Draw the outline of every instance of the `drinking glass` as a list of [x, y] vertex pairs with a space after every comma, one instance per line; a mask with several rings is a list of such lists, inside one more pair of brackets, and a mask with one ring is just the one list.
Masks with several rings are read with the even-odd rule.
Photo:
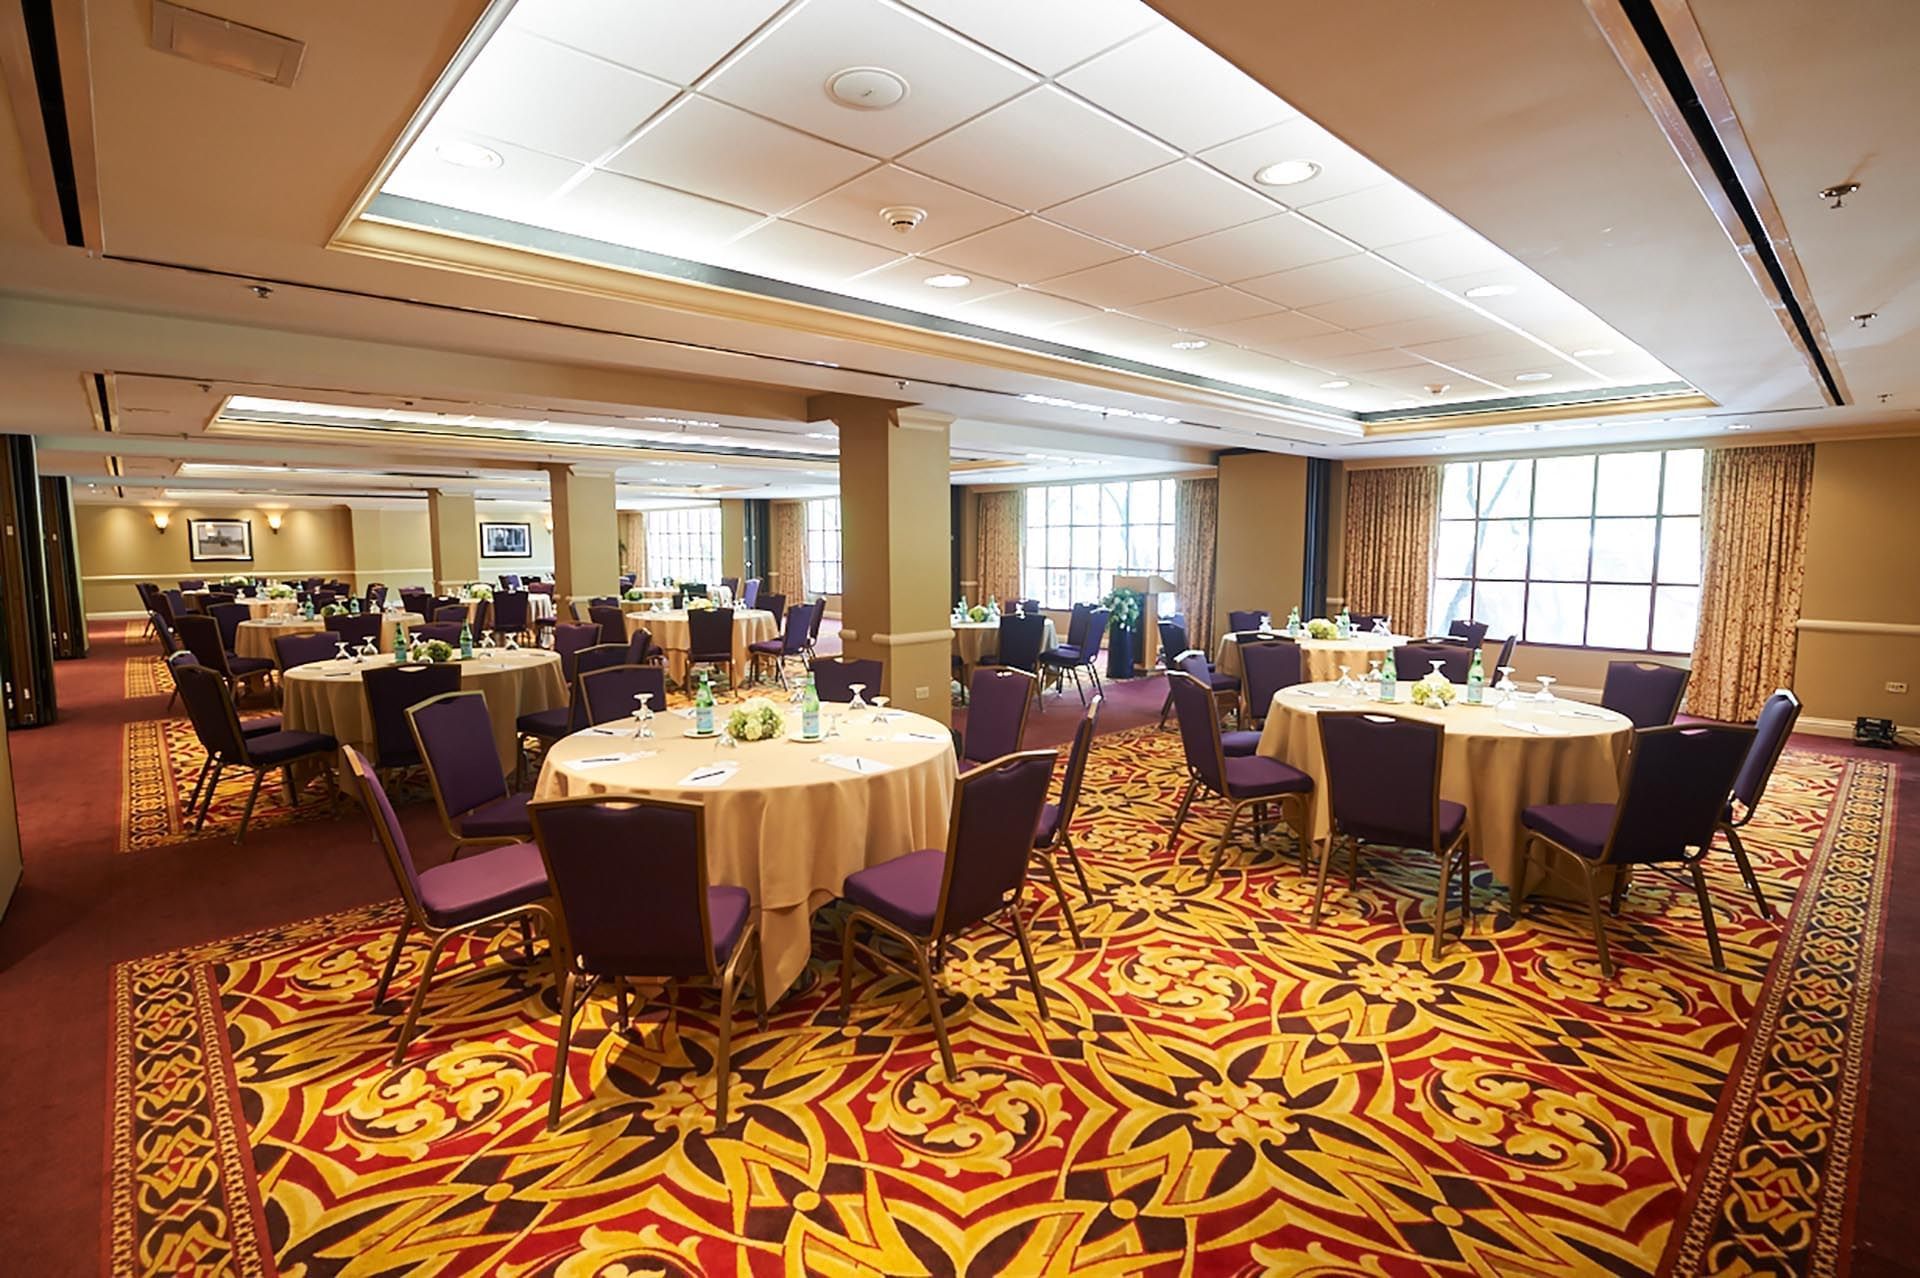
[[1499, 695], [1498, 704], [1504, 706], [1510, 704], [1517, 694], [1517, 687], [1513, 678], [1515, 667], [1508, 665], [1496, 667], [1501, 676], [1494, 689]]
[[1551, 687], [1556, 680], [1555, 676], [1538, 676], [1540, 689], [1536, 696], [1536, 700], [1542, 705], [1544, 713], [1553, 714], [1558, 713]]
[[505, 651], [514, 651], [518, 649], [519, 645], [517, 636], [513, 634], [508, 634], [505, 641]]
[[1430, 660], [1431, 673], [1436, 676], [1442, 674], [1445, 663], [1443, 660]]
[[349, 648], [347, 642], [343, 641], [336, 642], [337, 660], [346, 661], [349, 657]]
[[1340, 677], [1336, 683], [1336, 690], [1342, 694], [1348, 694], [1354, 691], [1354, 686], [1349, 676], [1350, 667], [1346, 665], [1340, 665], [1338, 668], [1340, 672]]
[[886, 709], [890, 698], [882, 695], [876, 695], [872, 700], [875, 710], [874, 718], [876, 722], [888, 722], [888, 715]]
[[636, 736], [640, 738], [650, 738], [654, 736], [652, 722], [654, 715], [650, 705], [652, 693], [642, 692], [634, 695], [634, 699], [641, 704], [635, 712], [635, 717], [638, 722]]
[[1372, 685], [1377, 691], [1377, 687], [1382, 680], [1383, 659], [1369, 659], [1370, 670], [1365, 677], [1365, 682]]
[[852, 695], [849, 705], [849, 711], [855, 711], [867, 708], [867, 704], [862, 695], [866, 686], [862, 683], [853, 683], [849, 685]]

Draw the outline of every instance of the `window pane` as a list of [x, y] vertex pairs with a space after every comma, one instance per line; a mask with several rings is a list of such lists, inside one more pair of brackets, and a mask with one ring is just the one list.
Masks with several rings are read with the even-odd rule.
[[1100, 486], [1096, 484], [1080, 484], [1070, 486], [1072, 522], [1076, 524], [1093, 524], [1098, 522]]
[[1655, 521], [1651, 519], [1600, 519], [1595, 521], [1592, 579], [1596, 581], [1651, 582], [1652, 578]]
[[1076, 569], [1072, 576], [1071, 597], [1060, 606], [1069, 607], [1075, 602], [1091, 602], [1106, 593], [1103, 574], [1094, 569]]
[[1525, 517], [1530, 511], [1532, 462], [1526, 458], [1481, 463], [1479, 510], [1482, 517]]
[[1126, 528], [1123, 524], [1115, 523], [1101, 527], [1101, 549], [1098, 565], [1109, 572], [1119, 570], [1126, 563]]
[[1047, 488], [1047, 519], [1050, 525], [1064, 525], [1069, 522], [1071, 514], [1071, 493], [1067, 486], [1055, 486]]
[[1655, 650], [1669, 652], [1691, 652], [1695, 640], [1698, 621], [1699, 591], [1697, 587], [1660, 586], [1655, 589], [1655, 610], [1651, 645]]
[[1593, 493], [1595, 458], [1591, 456], [1542, 458], [1536, 464], [1534, 513], [1538, 516], [1583, 516], [1591, 513]]
[[1584, 636], [1585, 606], [1587, 589], [1586, 585], [1533, 584], [1528, 593], [1525, 638], [1528, 642], [1576, 645], [1581, 644]]
[[1463, 578], [1471, 575], [1473, 568], [1473, 554], [1476, 524], [1469, 521], [1444, 521], [1440, 524], [1437, 550], [1436, 571], [1442, 576]]
[[1023, 570], [1043, 568], [1048, 564], [1046, 553], [1046, 534], [1044, 528], [1029, 528], [1023, 553]]
[[1131, 486], [1130, 503], [1130, 518], [1134, 526], [1156, 524], [1161, 518], [1159, 507], [1159, 483], [1155, 481], [1138, 481]]
[[1519, 583], [1495, 583], [1479, 583], [1475, 591], [1472, 618], [1488, 625], [1488, 636], [1500, 638], [1521, 633], [1524, 614], [1526, 587]]
[[1440, 515], [1443, 519], [1472, 518], [1477, 512], [1477, 503], [1475, 497], [1478, 463], [1448, 463], [1443, 469]]
[[1065, 569], [1071, 563], [1070, 546], [1070, 529], [1063, 525], [1052, 525], [1048, 530], [1047, 556], [1044, 562], [1050, 568]]
[[1586, 642], [1588, 646], [1612, 648], [1643, 649], [1647, 645], [1651, 588], [1644, 586], [1597, 585], [1592, 586]]
[[1690, 449], [1666, 453], [1666, 467], [1662, 510], [1668, 514], [1694, 514], [1702, 511], [1704, 450]]
[[1481, 522], [1476, 575], [1483, 579], [1519, 579], [1525, 576], [1528, 523], [1523, 520], [1494, 520]]
[[1641, 453], [1609, 454], [1599, 456], [1596, 513], [1604, 515], [1656, 514], [1661, 454], [1654, 452]]
[[1046, 522], [1047, 510], [1046, 488], [1032, 490], [1028, 492], [1023, 503], [1026, 524], [1030, 528], [1042, 525]]
[[[1444, 633], [1451, 619], [1467, 616], [1473, 583], [1465, 580], [1437, 580], [1430, 594], [1430, 616], [1425, 620], [1428, 633]], [[1398, 618], [1396, 628], [1404, 632], [1412, 633], [1419, 628], [1409, 623], [1409, 619]]]
[[1590, 522], [1584, 519], [1536, 520], [1529, 575], [1536, 580], [1583, 581], [1587, 579], [1590, 536]]
[[1701, 553], [1700, 519], [1696, 517], [1663, 519], [1661, 527], [1658, 578], [1661, 582], [1696, 584], [1700, 581]]
[[1072, 528], [1070, 565], [1075, 568], [1092, 567], [1098, 563], [1099, 555], [1099, 530], [1097, 525], [1076, 525]]

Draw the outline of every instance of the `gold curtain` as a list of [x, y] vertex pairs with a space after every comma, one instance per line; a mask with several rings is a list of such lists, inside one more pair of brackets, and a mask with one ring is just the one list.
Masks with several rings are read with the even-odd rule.
[[1004, 601], [1023, 597], [1021, 546], [1024, 533], [1024, 489], [979, 493], [976, 524], [976, 603], [991, 597]]
[[1349, 470], [1345, 524], [1344, 594], [1348, 610], [1391, 617], [1395, 630], [1416, 636], [1427, 632], [1434, 532], [1437, 519], [1440, 478], [1438, 466]]
[[772, 568], [764, 590], [782, 595], [790, 602], [798, 602], [805, 598], [806, 535], [807, 531], [806, 503], [802, 501], [774, 501], [771, 506]]
[[[1175, 487], [1175, 520], [1176, 560], [1174, 568], [1177, 607], [1186, 616], [1189, 644], [1206, 653], [1213, 652], [1217, 539], [1218, 481], [1214, 478], [1177, 480]], [[1153, 618], [1143, 618], [1144, 624], [1152, 624]]]
[[644, 583], [648, 582], [646, 536], [646, 521], [644, 512], [619, 512], [619, 537], [624, 547], [622, 558], [623, 571], [634, 575], [637, 582]]
[[1804, 570], [1805, 539], [1813, 465], [1813, 445], [1715, 449], [1707, 452], [1702, 527], [1704, 553], [1699, 621], [1687, 699], [1690, 714], [1733, 721], [1751, 721], [1772, 691], [1792, 684]]

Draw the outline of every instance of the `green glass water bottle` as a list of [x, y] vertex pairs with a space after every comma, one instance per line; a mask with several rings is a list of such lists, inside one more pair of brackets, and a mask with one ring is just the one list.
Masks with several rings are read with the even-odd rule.
[[1297, 605], [1290, 609], [1287, 624], [1287, 634], [1293, 638], [1298, 638], [1300, 631], [1300, 611]]
[[1379, 685], [1379, 701], [1391, 702], [1397, 699], [1397, 677], [1395, 661], [1392, 649], [1388, 649], [1383, 663]]
[[708, 674], [703, 672], [695, 698], [695, 733], [704, 736], [714, 733], [714, 699]]
[[396, 623], [393, 632], [393, 652], [396, 662], [404, 661], [406, 657], [407, 645], [406, 626], [402, 623]]
[[1339, 637], [1344, 639], [1352, 637], [1353, 633], [1352, 622], [1348, 608], [1343, 604], [1337, 619], [1337, 629]]
[[1472, 704], [1481, 704], [1483, 700], [1485, 679], [1482, 654], [1477, 647], [1473, 653], [1467, 680], [1467, 703]]
[[806, 677], [802, 703], [802, 717], [801, 732], [803, 737], [810, 740], [818, 738], [821, 734], [821, 707], [813, 674], [809, 672]]
[[463, 623], [460, 635], [460, 656], [462, 660], [471, 660], [474, 655], [474, 643], [470, 621]]
[[350, 598], [348, 606], [349, 615], [358, 616], [361, 612], [361, 602], [358, 596], [354, 596]]

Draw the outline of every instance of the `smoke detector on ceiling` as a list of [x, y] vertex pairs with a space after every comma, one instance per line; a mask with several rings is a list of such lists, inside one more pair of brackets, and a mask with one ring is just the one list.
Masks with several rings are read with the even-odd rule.
[[880, 209], [879, 214], [882, 221], [896, 233], [906, 234], [914, 230], [923, 223], [927, 216], [926, 210], [917, 207], [905, 206], [890, 206]]
[[1431, 395], [1439, 396], [1446, 393], [1450, 388], [1450, 384], [1446, 383], [1430, 383], [1423, 388]]
[[838, 103], [853, 109], [871, 111], [889, 108], [901, 102], [909, 94], [909, 85], [903, 77], [889, 70], [873, 67], [855, 67], [842, 70], [829, 77], [825, 86], [828, 95]]

